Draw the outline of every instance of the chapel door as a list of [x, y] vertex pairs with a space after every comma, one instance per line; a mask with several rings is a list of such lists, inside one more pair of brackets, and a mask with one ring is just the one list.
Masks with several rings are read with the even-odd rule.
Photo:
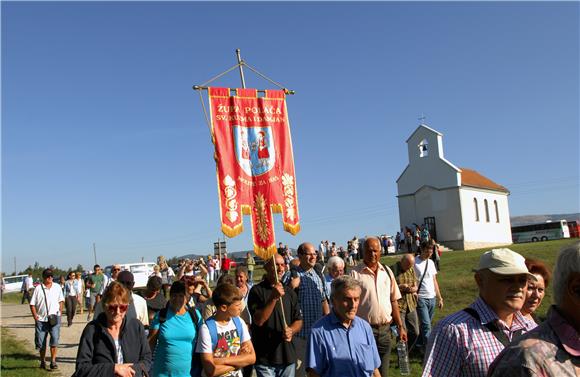
[[437, 241], [436, 225], [434, 217], [425, 217], [424, 219], [424, 223], [430, 234], [431, 238]]

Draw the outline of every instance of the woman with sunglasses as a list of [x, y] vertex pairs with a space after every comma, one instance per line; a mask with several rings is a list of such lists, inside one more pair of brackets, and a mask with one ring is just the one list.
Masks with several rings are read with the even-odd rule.
[[130, 291], [118, 282], [114, 281], [109, 284], [102, 297], [102, 303], [104, 311], [86, 326], [83, 332], [79, 343], [74, 377], [99, 377], [103, 376], [110, 377], [128, 377], [141, 376], [148, 371], [151, 363], [151, 352], [145, 334], [143, 326], [138, 319], [126, 319], [126, 313], [129, 305]]
[[150, 346], [154, 351], [154, 360], [152, 370], [152, 377], [189, 377], [195, 375], [194, 371], [201, 371], [201, 365], [199, 360], [193, 361], [194, 351], [198, 336], [198, 329], [203, 323], [200, 312], [194, 308], [188, 308], [187, 303], [189, 299], [189, 295], [185, 281], [181, 280], [173, 282], [170, 288], [170, 296], [168, 306], [156, 313], [150, 328], [149, 340]]

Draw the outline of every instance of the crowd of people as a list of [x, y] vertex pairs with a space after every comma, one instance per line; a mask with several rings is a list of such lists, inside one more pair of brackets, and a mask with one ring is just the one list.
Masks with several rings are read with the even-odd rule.
[[[41, 284], [26, 293], [35, 323], [35, 346], [40, 352], [41, 368], [46, 368], [46, 346], [50, 335], [50, 369], [57, 369], [56, 357], [61, 318], [66, 302], [66, 316], [69, 327], [77, 310], [79, 294], [87, 298], [88, 322], [80, 339], [74, 376], [212, 376], [247, 377], [255, 373], [258, 377], [329, 376], [387, 376], [393, 340], [407, 343], [410, 351], [423, 358], [423, 376], [578, 376], [580, 364], [580, 242], [560, 251], [553, 274], [540, 260], [527, 259], [508, 249], [494, 249], [483, 254], [473, 272], [480, 296], [471, 305], [441, 320], [432, 328], [434, 312], [444, 307], [444, 298], [438, 282], [439, 267], [433, 254], [438, 254], [437, 244], [429, 238], [423, 239], [416, 250], [405, 254], [391, 267], [381, 263], [384, 246], [381, 237], [368, 237], [360, 241], [354, 237], [360, 262], [350, 265], [350, 253], [334, 254], [332, 243], [322, 242], [317, 249], [311, 242], [298, 245], [295, 257], [284, 247], [264, 264], [264, 276], [254, 284], [252, 263], [236, 267], [235, 273], [219, 273], [214, 285], [209, 277], [211, 258], [194, 261], [184, 260], [174, 272], [162, 256], [141, 295], [133, 292], [134, 274], [115, 265], [107, 277], [96, 264], [93, 275], [84, 280], [73, 272], [63, 282], [54, 283], [52, 269], [43, 270]], [[534, 313], [541, 304], [549, 283], [554, 286], [555, 305], [551, 307], [543, 323]]]

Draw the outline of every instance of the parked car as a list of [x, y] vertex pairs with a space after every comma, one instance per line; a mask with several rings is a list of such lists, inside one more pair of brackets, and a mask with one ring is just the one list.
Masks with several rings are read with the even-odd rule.
[[[150, 275], [154, 272], [153, 268], [156, 264], [153, 262], [140, 262], [136, 263], [125, 263], [120, 265], [122, 271], [127, 270], [133, 274], [135, 283], [133, 288], [142, 288], [146, 287], [147, 282]], [[105, 267], [104, 272], [109, 276], [111, 276], [112, 265], [110, 265]]]

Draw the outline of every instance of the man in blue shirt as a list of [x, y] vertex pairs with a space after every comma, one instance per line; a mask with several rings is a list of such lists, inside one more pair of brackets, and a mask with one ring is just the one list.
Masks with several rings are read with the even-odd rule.
[[309, 377], [371, 377], [380, 377], [379, 368], [381, 362], [371, 327], [367, 322], [356, 316], [361, 293], [361, 287], [359, 282], [350, 276], [340, 276], [332, 282], [332, 312], [316, 322], [312, 328], [308, 343], [306, 357], [306, 366]]

